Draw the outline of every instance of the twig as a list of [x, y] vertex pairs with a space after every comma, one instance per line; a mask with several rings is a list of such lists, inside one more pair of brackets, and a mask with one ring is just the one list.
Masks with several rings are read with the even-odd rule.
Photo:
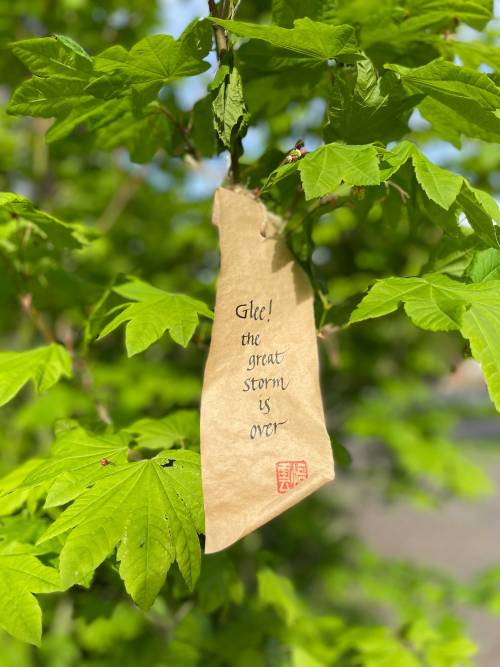
[[97, 416], [100, 421], [107, 425], [112, 425], [113, 421], [111, 416], [107, 407], [94, 393], [94, 381], [87, 359], [80, 355], [75, 354], [74, 358], [74, 367], [78, 370], [81, 386], [83, 391], [91, 395]]
[[402, 202], [405, 203], [410, 197], [410, 195], [402, 188], [397, 184], [391, 180], [387, 180], [386, 182], [385, 180], [385, 186], [388, 191], [390, 185], [392, 187], [399, 193]]
[[[224, 29], [214, 23], [212, 27], [213, 28], [215, 37], [217, 57], [219, 64], [221, 63], [225, 55], [229, 49], [229, 44]], [[235, 140], [234, 144], [230, 152], [230, 173], [233, 183], [237, 183], [239, 180], [239, 160], [241, 147], [239, 141]], [[220, 17], [219, 9], [216, 4], [215, 0], [208, 0], [210, 15], [214, 17]], [[224, 3], [222, 8], [223, 12], [223, 18], [225, 15], [226, 2]]]
[[199, 154], [191, 140], [189, 135], [189, 131], [175, 116], [166, 106], [160, 105], [160, 109], [163, 114], [170, 120], [182, 137], [186, 146], [188, 154], [191, 155], [197, 162], [199, 159]]
[[232, 149], [230, 153], [230, 173], [233, 183], [238, 183], [240, 178], [240, 170], [239, 165], [240, 149], [239, 142], [235, 140], [235, 144]]
[[108, 232], [118, 219], [134, 196], [144, 179], [145, 173], [144, 168], [130, 175], [121, 185], [112, 197], [97, 222], [97, 228], [103, 233]]
[[93, 395], [94, 382], [87, 359], [80, 355], [75, 348], [75, 333], [71, 324], [68, 320], [62, 319], [57, 328], [58, 337], [63, 343], [73, 361], [73, 365], [79, 376], [82, 390], [92, 395], [97, 416], [100, 421], [107, 425], [112, 425], [112, 419], [105, 404]]
[[[51, 329], [45, 321], [42, 315], [33, 305], [33, 301], [32, 294], [26, 290], [29, 289], [28, 285], [29, 277], [26, 271], [24, 254], [25, 248], [31, 236], [32, 231], [32, 227], [29, 223], [24, 230], [20, 229], [22, 235], [18, 250], [18, 258], [20, 266], [19, 276], [20, 280], [20, 288], [22, 291], [18, 298], [23, 311], [31, 320], [34, 325], [46, 342], [51, 343], [55, 341], [55, 337]], [[10, 214], [14, 219], [18, 218], [17, 214]]]
[[231, 20], [234, 19], [235, 16], [237, 12], [242, 1], [243, 0], [237, 0], [237, 1], [233, 7], [232, 7], [230, 15]]
[[[242, 151], [241, 146], [241, 139], [237, 138], [234, 142], [230, 154], [230, 168], [229, 172], [233, 183], [239, 183], [240, 174], [239, 159]], [[224, 30], [221, 26], [214, 24], [212, 26], [215, 37], [217, 58], [220, 65], [229, 50], [229, 43]], [[219, 8], [214, 0], [208, 0], [208, 3], [210, 15], [216, 18], [225, 18], [226, 7], [227, 3], [225, 1], [222, 6], [222, 17], [220, 16]], [[238, 1], [235, 6], [232, 2], [230, 13], [232, 19], [240, 3]]]
[[55, 338], [50, 328], [46, 323], [41, 313], [33, 306], [31, 293], [27, 293], [19, 295], [19, 301], [23, 310], [29, 317], [36, 328], [43, 337], [46, 342], [50, 343], [54, 342]]

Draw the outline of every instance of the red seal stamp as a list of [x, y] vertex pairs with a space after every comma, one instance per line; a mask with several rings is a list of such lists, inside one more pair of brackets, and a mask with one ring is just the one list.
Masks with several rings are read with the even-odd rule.
[[308, 478], [308, 471], [307, 462], [303, 460], [297, 461], [280, 461], [276, 463], [276, 477], [277, 491], [282, 494], [287, 492], [301, 482]]

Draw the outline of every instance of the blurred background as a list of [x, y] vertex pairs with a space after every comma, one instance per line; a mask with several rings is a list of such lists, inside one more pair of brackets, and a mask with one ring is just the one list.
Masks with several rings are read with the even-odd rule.
[[[333, 485], [248, 538], [228, 556], [240, 564], [255, 558], [271, 563], [292, 578], [299, 592], [320, 609], [335, 609], [343, 618], [395, 626], [423, 616], [453, 636], [464, 619], [464, 632], [479, 646], [478, 666], [497, 667], [500, 661], [500, 545], [500, 424], [488, 397], [480, 370], [459, 336], [418, 330], [400, 313], [341, 331], [334, 322], [327, 324], [320, 338], [323, 395], [329, 428], [339, 444], [337, 480]], [[0, 190], [23, 194], [63, 220], [81, 222], [103, 234], [90, 247], [55, 262], [40, 249], [23, 259], [30, 268], [25, 278], [37, 307], [51, 320], [59, 339], [69, 346], [78, 345], [81, 324], [114, 275], [134, 274], [164, 289], [188, 294], [213, 304], [218, 266], [217, 238], [210, 223], [211, 197], [230, 166], [227, 154], [214, 155], [212, 132], [199, 104], [216, 69], [213, 53], [211, 70], [171, 86], [161, 94], [181, 121], [194, 109], [194, 138], [202, 156], [196, 163], [162, 150], [146, 163], [134, 161], [134, 146], [98, 142], [81, 130], [48, 146], [44, 136], [50, 120], [11, 117], [4, 112], [12, 90], [29, 74], [7, 49], [9, 41], [55, 33], [70, 35], [93, 55], [116, 42], [129, 47], [148, 33], [165, 32], [178, 36], [192, 19], [209, 13], [201, 0], [146, 2], [139, 0], [0, 0]], [[47, 454], [55, 420], [74, 416], [91, 425], [103, 412], [117, 429], [144, 415], [161, 416], [174, 407], [197, 407], [209, 328], [204, 324], [193, 345], [184, 351], [164, 339], [139, 356], [126, 359], [120, 332], [91, 347], [88, 375], [91, 393], [61, 382], [41, 397], [25, 392], [0, 412], [1, 474], [29, 456]], [[335, 303], [343, 303], [381, 276], [418, 274], [429, 260], [440, 234], [428, 219], [412, 226], [399, 206], [390, 211], [370, 201], [353, 209], [344, 207], [321, 216], [312, 234], [314, 271]], [[0, 636], [0, 665], [59, 667], [118, 664], [123, 659], [106, 644], [107, 655], [97, 648], [96, 605], [84, 591], [72, 601], [47, 602], [48, 633], [40, 651]], [[249, 84], [247, 101], [253, 121], [243, 143], [247, 174], [273, 169], [301, 137], [309, 150], [321, 145], [325, 103], [321, 97], [311, 99], [306, 89], [292, 102], [278, 95], [260, 102]], [[466, 140], [456, 147], [437, 139], [424, 119], [415, 111], [410, 120], [411, 137], [434, 162], [467, 176], [473, 184], [500, 196], [500, 153], [497, 146]], [[8, 271], [12, 248], [0, 232], [0, 345], [5, 350], [26, 348], [36, 343], [36, 335], [20, 311], [16, 278]], [[455, 39], [466, 42], [475, 38], [497, 44], [500, 23], [496, 18], [482, 34], [460, 25]], [[124, 646], [145, 643], [148, 630], [124, 620], [125, 634], [106, 628]], [[240, 20], [264, 20], [270, 13], [268, 2], [243, 0], [239, 12]], [[111, 600], [103, 585], [101, 605]]]

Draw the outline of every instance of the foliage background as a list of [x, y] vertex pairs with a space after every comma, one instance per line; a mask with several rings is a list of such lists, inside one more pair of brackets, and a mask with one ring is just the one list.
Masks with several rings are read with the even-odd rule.
[[[290, 245], [312, 272], [318, 293], [333, 309], [318, 312], [325, 406], [332, 437], [346, 447], [335, 445], [339, 481], [221, 555], [203, 559], [200, 583], [191, 594], [174, 566], [152, 608], [143, 612], [129, 600], [112, 556], [97, 569], [91, 586], [39, 595], [45, 625], [42, 644], [35, 648], [4, 633], [0, 636], [1, 665], [60, 667], [235, 665], [278, 665], [449, 666], [474, 664], [475, 646], [463, 621], [469, 607], [498, 613], [500, 569], [494, 566], [453, 579], [451, 568], [429, 568], [421, 544], [398, 561], [384, 545], [397, 530], [402, 542], [415, 538], [406, 508], [396, 517], [392, 508], [414, 506], [439, 517], [460, 503], [481, 501], [495, 490], [486, 468], [494, 469], [498, 424], [467, 344], [456, 332], [441, 334], [415, 327], [403, 313], [347, 328], [338, 327], [376, 277], [418, 275], [439, 266], [451, 276], [462, 276], [472, 257], [469, 247], [454, 247], [447, 217], [435, 206], [424, 215], [416, 202], [421, 195], [406, 164], [394, 183], [409, 190], [411, 214], [395, 186], [380, 206], [380, 191], [339, 189], [337, 206], [310, 213], [293, 176], [270, 187], [265, 197], [269, 206], [289, 217]], [[94, 343], [101, 324], [99, 302], [106, 289], [132, 275], [168, 292], [186, 294], [212, 306], [218, 265], [217, 240], [210, 221], [211, 194], [230, 166], [226, 150], [217, 156], [211, 114], [203, 104], [189, 114], [216, 73], [216, 53], [209, 54], [210, 70], [169, 84], [159, 94], [172, 117], [158, 136], [143, 126], [136, 136], [128, 128], [99, 135], [80, 127], [59, 141], [45, 143], [50, 119], [7, 115], [5, 110], [13, 91], [29, 74], [7, 46], [12, 41], [53, 34], [69, 35], [93, 55], [116, 43], [129, 48], [147, 34], [165, 32], [178, 36], [191, 18], [208, 13], [202, 3], [63, 0], [20, 0], [14, 4], [0, 0], [0, 173], [0, 190], [25, 195], [44, 211], [98, 232], [90, 245], [75, 251], [26, 238], [26, 232], [1, 235], [0, 349], [18, 351], [36, 348], [54, 336], [73, 354], [74, 377], [37, 396], [29, 386], [0, 411], [1, 472], [7, 475], [27, 459], [49, 456], [55, 426], [77, 419], [92, 435], [125, 432], [140, 419], [176, 415], [180, 424], [168, 426], [173, 447], [182, 439], [196, 452], [196, 414], [177, 411], [196, 410], [210, 329], [206, 318], [185, 350], [166, 336], [139, 355], [126, 357], [122, 329]], [[251, 125], [243, 140], [242, 179], [255, 186], [262, 183], [301, 136], [310, 150], [337, 139], [331, 127], [323, 138], [324, 107], [332, 92], [314, 70], [281, 74], [262, 41], [251, 41], [238, 52]], [[362, 138], [371, 121], [360, 110], [359, 122], [340, 137], [352, 145], [410, 137], [432, 161], [465, 176], [476, 186], [498, 196], [500, 189], [498, 139], [471, 130], [465, 139], [413, 112], [406, 131], [384, 125]], [[416, 25], [414, 35], [379, 53], [376, 39], [368, 53], [379, 69], [385, 61], [413, 67], [441, 55], [453, 56], [452, 44], [479, 40], [487, 51], [490, 73], [498, 59], [496, 22], [460, 25], [455, 39], [452, 4], [435, 23]], [[0, 572], [3, 590], [15, 583], [7, 566], [9, 544], [29, 546], [46, 566], [57, 566], [61, 544], [42, 550], [33, 546], [59, 510], [44, 511], [39, 491], [11, 491], [21, 480], [6, 477], [2, 485], [0, 536], [6, 565]], [[355, 23], [367, 36], [379, 26], [390, 45], [383, 8], [394, 18], [426, 4], [364, 1], [331, 4], [344, 23]], [[274, 3], [275, 12], [286, 26], [294, 16], [318, 11], [313, 2]], [[237, 19], [255, 22], [270, 20], [270, 2], [242, 2]], [[485, 56], [464, 48], [456, 53], [475, 69]], [[188, 126], [192, 118], [191, 151], [180, 128]], [[150, 135], [161, 150], [147, 156]], [[474, 11], [489, 4], [471, 2]], [[390, 533], [373, 530], [373, 521]], [[464, 544], [473, 539], [463, 528]], [[485, 653], [476, 664], [487, 666]]]

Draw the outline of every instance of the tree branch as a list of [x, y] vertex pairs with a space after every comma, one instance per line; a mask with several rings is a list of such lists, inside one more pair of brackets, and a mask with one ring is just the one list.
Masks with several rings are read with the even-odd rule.
[[[236, 138], [230, 151], [230, 167], [229, 171], [231, 179], [234, 183], [238, 183], [240, 176], [239, 159], [242, 152], [241, 145], [241, 138]], [[225, 32], [223, 28], [214, 24], [212, 26], [215, 37], [217, 57], [220, 65], [223, 60], [225, 55], [229, 52], [230, 46]], [[219, 7], [214, 0], [208, 0], [210, 15], [214, 17], [226, 18], [226, 8], [227, 4], [225, 1], [222, 6], [222, 17], [219, 11]], [[229, 12], [230, 18], [233, 18], [239, 6], [240, 2], [232, 3]]]
[[50, 327], [46, 323], [42, 315], [32, 304], [32, 295], [29, 293], [19, 295], [19, 301], [23, 310], [31, 320], [36, 329], [37, 329], [47, 343], [52, 343], [55, 339]]
[[[223, 56], [228, 50], [228, 44], [224, 29], [221, 27], [213, 24], [212, 27], [214, 32], [216, 45], [217, 56], [219, 63]], [[211, 16], [215, 18], [221, 18], [215, 0], [208, 0], [209, 11]]]

